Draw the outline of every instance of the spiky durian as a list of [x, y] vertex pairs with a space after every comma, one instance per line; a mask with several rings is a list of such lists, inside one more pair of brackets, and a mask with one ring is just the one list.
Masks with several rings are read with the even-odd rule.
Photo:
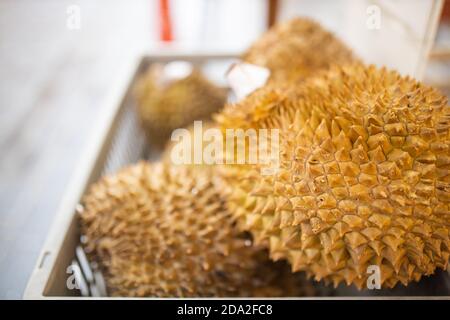
[[224, 206], [224, 200], [218, 191], [217, 183], [207, 170], [195, 169], [191, 167], [141, 163], [124, 169], [115, 175], [105, 177], [91, 187], [90, 191], [84, 198], [84, 208], [81, 213], [82, 232], [87, 238], [86, 250], [102, 265], [111, 295], [117, 296], [269, 296], [311, 294], [311, 290], [299, 275], [292, 275], [287, 265], [275, 265], [270, 261], [266, 252], [253, 245], [248, 237], [236, 230], [234, 220]]
[[221, 112], [214, 115], [213, 117], [218, 126], [224, 131], [227, 129], [240, 128], [240, 129], [257, 128], [261, 127], [261, 123], [266, 119], [270, 119], [270, 114], [286, 101], [287, 97], [286, 93], [290, 87], [288, 84], [281, 84], [277, 86], [271, 85], [267, 85], [256, 90], [240, 101], [235, 103], [227, 103]]
[[160, 65], [153, 65], [138, 80], [134, 89], [134, 95], [136, 98], [138, 106], [138, 113], [149, 140], [155, 145], [160, 147], [164, 146], [168, 138], [174, 129], [181, 128], [192, 123], [195, 120], [204, 120], [210, 118], [211, 114], [222, 108], [226, 100], [227, 92], [225, 89], [217, 87], [204, 77], [200, 70], [194, 69], [191, 74], [184, 78], [170, 81], [164, 81], [164, 76]]
[[[382, 286], [393, 287], [399, 282], [405, 285], [424, 276], [433, 274], [436, 268], [446, 268], [449, 259], [450, 201], [450, 110], [446, 98], [434, 89], [423, 85], [408, 77], [401, 77], [397, 72], [358, 65], [335, 68], [292, 89], [287, 100], [272, 112], [269, 120], [283, 129], [280, 139], [280, 168], [276, 175], [262, 177], [259, 170], [253, 170], [232, 187], [233, 193], [230, 209], [240, 220], [246, 229], [251, 230], [256, 240], [269, 245], [272, 259], [288, 259], [294, 271], [304, 270], [317, 280], [323, 279], [336, 285], [343, 281], [363, 288], [368, 277], [367, 268], [371, 264], [380, 267]], [[266, 118], [260, 125], [264, 128], [268, 123]]]
[[[333, 64], [341, 64], [359, 61], [352, 54], [350, 50], [333, 35], [321, 27], [318, 23], [306, 18], [296, 18], [275, 26], [254, 43], [242, 57], [244, 61], [270, 68], [271, 74], [268, 84], [252, 93], [241, 101], [227, 104], [221, 112], [213, 117], [220, 126], [225, 129], [234, 128], [239, 128], [243, 129], [260, 127], [263, 120], [272, 121], [271, 110], [277, 110], [277, 106], [286, 102], [286, 93], [290, 87], [321, 71], [326, 70]], [[268, 123], [268, 127], [277, 125]]]
[[[284, 110], [283, 106], [289, 103], [288, 93], [292, 87], [287, 83], [284, 83], [277, 86], [270, 84], [256, 90], [240, 101], [226, 104], [221, 112], [214, 115], [214, 119], [223, 134], [223, 142], [225, 146], [230, 140], [226, 135], [226, 131], [230, 129], [244, 130], [266, 128], [280, 128], [279, 120], [287, 118], [280, 115], [280, 110]], [[236, 148], [231, 151], [235, 154], [229, 154], [230, 150], [228, 148], [224, 150], [222, 165], [215, 166], [214, 171], [222, 178], [223, 184], [221, 190], [222, 194], [228, 199], [227, 206], [237, 217], [238, 227], [241, 230], [249, 230], [256, 239], [260, 245], [264, 245], [262, 237], [247, 227], [247, 220], [251, 219], [247, 207], [252, 205], [254, 201], [253, 197], [249, 196], [255, 182], [248, 178], [250, 172], [253, 166], [249, 164], [225, 164], [226, 157], [235, 158]], [[247, 143], [245, 152], [248, 159], [249, 152]]]
[[306, 18], [297, 18], [278, 24], [272, 28], [256, 41], [242, 57], [244, 61], [269, 68], [271, 72], [270, 82], [280, 83], [281, 82], [291, 82], [303, 79], [315, 73], [319, 70], [328, 68], [333, 64], [341, 64], [353, 62], [355, 58], [347, 47], [331, 33], [322, 28], [317, 22]]

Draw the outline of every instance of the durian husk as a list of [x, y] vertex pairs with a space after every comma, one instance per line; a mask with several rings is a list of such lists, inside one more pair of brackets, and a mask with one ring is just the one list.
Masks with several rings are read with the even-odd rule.
[[204, 120], [211, 119], [211, 114], [218, 111], [223, 107], [227, 97], [227, 90], [216, 86], [209, 81], [198, 69], [194, 69], [190, 75], [184, 78], [165, 82], [160, 65], [153, 65], [138, 79], [133, 90], [133, 94], [137, 102], [138, 109], [138, 114], [147, 137], [150, 142], [156, 147], [163, 148], [174, 129], [182, 128], [190, 124], [196, 120]]
[[294, 18], [294, 19], [277, 24], [264, 34], [243, 54], [242, 59], [246, 62], [266, 67], [272, 72], [268, 83], [276, 83], [291, 82], [301, 81], [310, 76], [315, 74], [318, 70], [327, 69], [333, 64], [347, 64], [357, 61], [351, 50], [334, 35], [326, 30], [318, 23], [308, 18]]
[[284, 104], [288, 98], [287, 93], [291, 86], [286, 83], [275, 86], [276, 85], [266, 85], [256, 90], [244, 98], [240, 101], [233, 103], [227, 103], [221, 112], [213, 115], [213, 117], [218, 126], [225, 132], [226, 129], [238, 129], [261, 128], [262, 123], [271, 119], [270, 115], [274, 110], [278, 110], [280, 106]]
[[217, 114], [212, 116], [224, 133], [226, 129], [240, 128], [245, 130], [251, 128], [261, 128], [264, 124], [269, 128], [279, 126], [275, 121], [280, 120], [270, 116], [273, 110], [279, 110], [282, 105], [287, 103], [289, 88], [299, 85], [307, 78], [327, 70], [334, 64], [340, 64], [359, 63], [359, 59], [353, 55], [350, 49], [331, 33], [326, 30], [318, 23], [308, 18], [295, 18], [274, 26], [254, 43], [242, 56], [243, 61], [269, 68], [271, 73], [268, 83], [264, 86], [256, 90], [237, 103], [229, 103]]
[[239, 179], [231, 179], [229, 209], [238, 219], [242, 228], [251, 231], [256, 242], [267, 245], [273, 260], [288, 259], [294, 271], [306, 271], [308, 275], [336, 286], [341, 282], [363, 288], [370, 274], [366, 270], [371, 264], [380, 267], [382, 287], [391, 288], [400, 283], [404, 285], [434, 273], [437, 268], [446, 269], [449, 260], [450, 196], [450, 110], [446, 98], [437, 91], [408, 77], [401, 77], [397, 72], [357, 64], [341, 67], [335, 67], [292, 88], [287, 94], [289, 98], [272, 111], [271, 116], [261, 121], [260, 128], [275, 124], [281, 129], [280, 146], [281, 167], [276, 175], [262, 176], [257, 165], [244, 171]]
[[[268, 84], [256, 90], [240, 101], [233, 103], [228, 103], [221, 112], [214, 115], [214, 119], [217, 127], [222, 131], [223, 137], [223, 145], [226, 146], [229, 142], [226, 133], [227, 129], [241, 130], [281, 128], [282, 124], [278, 121], [284, 121], [285, 117], [279, 115], [285, 112], [285, 106], [290, 102], [289, 97], [292, 86], [287, 83], [276, 85]], [[248, 201], [252, 202], [252, 198], [241, 197], [242, 191], [242, 184], [246, 185], [248, 176], [254, 165], [247, 164], [226, 164], [226, 157], [233, 158], [238, 150], [235, 146], [234, 155], [228, 155], [228, 149], [224, 150], [222, 165], [215, 166], [214, 171], [225, 181], [221, 192], [227, 197], [238, 197], [238, 202], [242, 202], [243, 206], [252, 205], [246, 202]], [[236, 207], [233, 202], [228, 201], [227, 204], [232, 212], [233, 212], [240, 218], [242, 209], [240, 206]], [[238, 227], [242, 230], [249, 230], [246, 226], [246, 218], [238, 219]], [[253, 234], [261, 244], [263, 240], [258, 234]], [[250, 153], [246, 144], [246, 157]], [[244, 191], [250, 192], [250, 189]]]
[[222, 195], [218, 191], [219, 183], [208, 171], [186, 166], [171, 166], [161, 163], [152, 164], [143, 162], [123, 169], [116, 174], [103, 178], [92, 186], [83, 201], [84, 208], [81, 213], [82, 233], [86, 238], [86, 251], [101, 267], [105, 276], [109, 294], [113, 296], [155, 297], [294, 296], [314, 293], [312, 288], [301, 275], [293, 275], [286, 264], [275, 264], [269, 260], [267, 251], [253, 245], [249, 237], [236, 229], [234, 218], [226, 209]]

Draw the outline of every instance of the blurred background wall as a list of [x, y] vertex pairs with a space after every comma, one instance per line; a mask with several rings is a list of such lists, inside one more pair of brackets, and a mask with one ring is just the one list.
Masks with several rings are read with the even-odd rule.
[[[240, 53], [275, 20], [282, 20], [298, 15], [310, 15], [342, 37], [359, 54], [368, 61], [395, 67], [404, 73], [419, 75], [424, 53], [420, 44], [429, 40], [424, 33], [428, 19], [438, 1], [422, 0], [371, 1], [361, 0], [153, 0], [72, 0], [0, 0], [0, 298], [20, 298], [63, 194], [97, 122], [102, 115], [103, 101], [126, 66], [140, 52], [156, 53], [163, 49], [197, 51], [210, 50]], [[426, 81], [448, 89], [449, 81], [449, 27], [443, 19], [438, 31], [438, 41], [431, 51], [432, 61], [424, 71]], [[368, 8], [373, 5], [381, 8], [381, 29], [367, 28]], [[411, 3], [418, 7], [412, 11]], [[386, 30], [398, 30], [392, 34]]]

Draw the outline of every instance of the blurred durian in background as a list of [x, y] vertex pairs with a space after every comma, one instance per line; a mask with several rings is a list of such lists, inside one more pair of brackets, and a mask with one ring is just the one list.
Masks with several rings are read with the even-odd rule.
[[333, 64], [344, 64], [356, 61], [355, 57], [349, 48], [330, 32], [326, 30], [318, 23], [311, 19], [305, 18], [296, 18], [277, 24], [264, 34], [242, 55], [242, 59], [246, 62], [261, 66], [266, 67], [271, 71], [271, 76], [269, 81], [276, 84], [299, 81], [313, 75], [319, 70], [328, 68]]
[[185, 62], [173, 62], [165, 65], [156, 63], [151, 65], [145, 73], [138, 79], [134, 89], [134, 95], [137, 102], [138, 114], [150, 144], [160, 148], [164, 147], [173, 130], [190, 125], [196, 120], [208, 120], [213, 112], [219, 111], [223, 106], [227, 97], [227, 90], [217, 86], [207, 79], [201, 70], [197, 69]]

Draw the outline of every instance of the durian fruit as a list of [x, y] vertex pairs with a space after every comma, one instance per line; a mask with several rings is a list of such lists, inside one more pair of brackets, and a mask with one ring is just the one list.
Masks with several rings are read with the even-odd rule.
[[[221, 112], [214, 115], [214, 119], [224, 136], [224, 146], [229, 142], [226, 135], [226, 130], [231, 129], [239, 130], [258, 129], [264, 128], [269, 129], [283, 129], [283, 123], [286, 128], [291, 124], [292, 114], [285, 114], [295, 108], [285, 108], [289, 105], [291, 93], [293, 86], [286, 83], [276, 86], [270, 84], [256, 90], [240, 101], [226, 104]], [[253, 201], [253, 197], [249, 196], [254, 184], [253, 180], [247, 178], [253, 166], [249, 164], [225, 164], [216, 166], [214, 169], [224, 182], [224, 185], [221, 191], [226, 197], [231, 197], [231, 201], [226, 202], [228, 207], [238, 218], [238, 227], [242, 230], [248, 230], [247, 225], [247, 207], [252, 205]], [[255, 240], [262, 244], [263, 238], [258, 234], [253, 233]], [[223, 156], [225, 160], [227, 156], [232, 159], [234, 155], [229, 155], [226, 148]], [[247, 147], [246, 156], [250, 153]], [[236, 154], [236, 147], [234, 151]]]
[[329, 69], [334, 64], [342, 64], [355, 63], [359, 61], [345, 45], [331, 33], [325, 30], [316, 22], [307, 18], [295, 18], [286, 22], [281, 23], [273, 27], [259, 39], [243, 54], [242, 59], [247, 62], [269, 68], [271, 75], [269, 81], [264, 87], [257, 89], [239, 102], [227, 104], [214, 118], [220, 127], [225, 129], [234, 128], [246, 129], [251, 128], [259, 128], [266, 119], [269, 121], [268, 126], [275, 125], [270, 123], [272, 110], [277, 110], [279, 105], [285, 104], [290, 88], [310, 77]]
[[357, 61], [350, 49], [345, 45], [331, 33], [322, 28], [320, 24], [307, 18], [296, 18], [276, 25], [267, 32], [254, 43], [241, 58], [246, 62], [266, 67], [271, 71], [270, 82], [278, 83], [287, 82], [293, 82], [304, 79], [314, 74], [319, 70], [328, 68], [333, 64], [344, 64]]
[[83, 209], [81, 213], [82, 233], [87, 238], [86, 251], [102, 266], [110, 295], [115, 296], [193, 297], [214, 296], [272, 296], [312, 294], [312, 289], [300, 275], [293, 275], [287, 264], [275, 264], [269, 260], [267, 252], [253, 245], [248, 236], [237, 231], [234, 220], [229, 212], [225, 209], [224, 200], [218, 190], [220, 184], [208, 171], [186, 166], [169, 166], [162, 163], [149, 164], [143, 162], [123, 169], [115, 175], [105, 177], [91, 187], [84, 199]]
[[[284, 106], [289, 103], [289, 94], [291, 87], [289, 84], [285, 83], [277, 86], [270, 84], [256, 90], [240, 101], [226, 104], [222, 111], [214, 116], [217, 127], [221, 129], [224, 138], [223, 143], [225, 146], [230, 142], [226, 134], [227, 129], [243, 130], [267, 128], [281, 128], [279, 121], [287, 118], [280, 115], [280, 110], [285, 110]], [[253, 197], [249, 196], [253, 188], [254, 181], [248, 177], [253, 166], [249, 164], [225, 164], [226, 157], [234, 158], [237, 150], [235, 147], [233, 156], [228, 154], [229, 149], [225, 149], [223, 156], [223, 161], [224, 165], [219, 165], [215, 166], [214, 170], [222, 179], [224, 183], [221, 191], [223, 195], [231, 200], [226, 203], [229, 210], [234, 213], [237, 218], [238, 228], [242, 231], [249, 230], [259, 245], [267, 245], [262, 237], [247, 226], [251, 218], [249, 218], [248, 206], [252, 206], [254, 201]], [[246, 156], [250, 153], [247, 147]], [[287, 126], [290, 122], [285, 121]]]
[[[341, 282], [363, 288], [368, 278], [367, 268], [371, 265], [380, 266], [382, 287], [392, 288], [399, 282], [405, 285], [412, 281], [418, 281], [424, 276], [433, 274], [437, 268], [445, 269], [448, 264], [450, 249], [450, 174], [450, 110], [446, 98], [437, 91], [408, 77], [402, 77], [396, 72], [356, 64], [342, 67], [337, 67], [292, 89], [288, 100], [271, 113], [271, 121], [283, 129], [280, 139], [280, 167], [276, 175], [262, 176], [257, 165], [234, 185], [229, 207], [244, 227], [252, 232], [257, 242], [268, 244], [273, 260], [288, 259], [294, 271], [306, 271], [308, 275], [336, 286]], [[260, 126], [267, 126], [267, 118]]]
[[288, 95], [286, 94], [291, 86], [290, 86], [285, 83], [277, 86], [271, 85], [267, 85], [256, 90], [240, 101], [226, 104], [224, 108], [218, 113], [213, 115], [214, 120], [222, 130], [237, 128], [243, 129], [256, 128], [260, 128], [264, 120], [272, 118], [270, 116], [273, 111], [278, 109], [280, 105], [285, 104]]
[[200, 70], [195, 69], [186, 77], [175, 80], [166, 80], [162, 66], [158, 64], [153, 65], [139, 78], [133, 91], [138, 105], [138, 113], [148, 138], [156, 147], [163, 147], [170, 136], [173, 130], [184, 127], [190, 124], [195, 120], [201, 120], [210, 119], [212, 113], [217, 111], [223, 107], [227, 97], [227, 91], [223, 88], [217, 87], [213, 84], [202, 74]]

